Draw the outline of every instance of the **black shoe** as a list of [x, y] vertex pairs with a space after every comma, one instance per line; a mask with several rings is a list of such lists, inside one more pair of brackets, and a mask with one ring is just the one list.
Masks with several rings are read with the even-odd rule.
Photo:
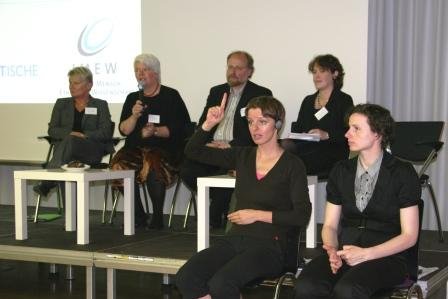
[[137, 229], [142, 228], [146, 228], [148, 225], [148, 217], [138, 217], [140, 218], [136, 218], [135, 223], [135, 228]]
[[151, 221], [150, 222], [147, 227], [148, 229], [155, 230], [159, 230], [163, 229], [164, 225], [163, 222], [163, 218], [159, 217], [152, 217]]
[[55, 185], [54, 183], [42, 182], [33, 187], [33, 191], [42, 196], [46, 197], [52, 188], [56, 186]]

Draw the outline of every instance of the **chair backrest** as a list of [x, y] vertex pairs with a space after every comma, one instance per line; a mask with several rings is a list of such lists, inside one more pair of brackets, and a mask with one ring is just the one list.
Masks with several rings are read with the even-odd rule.
[[391, 151], [393, 155], [401, 159], [416, 163], [424, 163], [434, 150], [438, 151], [437, 146], [440, 142], [440, 138], [442, 134], [444, 126], [444, 121], [413, 121], [411, 122], [395, 122], [395, 138], [391, 145]]

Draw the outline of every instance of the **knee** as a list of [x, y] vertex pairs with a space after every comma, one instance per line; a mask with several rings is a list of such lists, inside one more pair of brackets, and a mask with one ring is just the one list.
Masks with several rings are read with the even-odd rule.
[[313, 296], [314, 292], [316, 289], [315, 283], [310, 279], [299, 276], [295, 286], [295, 299], [307, 299]]
[[186, 296], [186, 294], [190, 294], [192, 291], [191, 287], [195, 285], [194, 276], [193, 278], [194, 273], [190, 273], [188, 270], [188, 267], [181, 267], [176, 274], [175, 278], [176, 280], [175, 282], [176, 286], [180, 292], [184, 296]]
[[340, 280], [335, 286], [333, 290], [333, 297], [336, 299], [351, 298], [355, 298], [366, 299], [370, 298], [369, 292], [364, 288], [360, 285], [353, 282], [342, 280]]
[[239, 287], [232, 278], [222, 275], [218, 272], [209, 280], [208, 285], [211, 297], [214, 298], [235, 298], [239, 297], [240, 291]]
[[186, 168], [181, 168], [179, 174], [180, 177], [185, 184], [189, 189], [193, 190], [197, 189], [195, 187], [197, 183], [196, 182], [196, 177]]

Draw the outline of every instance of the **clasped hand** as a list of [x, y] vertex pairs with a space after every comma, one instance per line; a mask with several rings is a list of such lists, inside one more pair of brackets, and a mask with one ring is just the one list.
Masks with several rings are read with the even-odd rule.
[[153, 136], [156, 130], [154, 123], [148, 123], [142, 128], [141, 133], [142, 138], [148, 138]]
[[368, 251], [367, 249], [352, 245], [344, 245], [342, 250], [337, 251], [337, 255], [345, 261], [348, 265], [353, 266], [357, 265], [368, 260]]
[[257, 210], [249, 209], [244, 209], [233, 212], [227, 215], [228, 220], [233, 223], [241, 225], [249, 224], [253, 223], [258, 220], [257, 219]]

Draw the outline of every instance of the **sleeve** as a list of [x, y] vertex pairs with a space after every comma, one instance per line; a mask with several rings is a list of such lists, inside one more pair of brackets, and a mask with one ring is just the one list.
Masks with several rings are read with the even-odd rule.
[[129, 117], [132, 113], [132, 107], [134, 103], [132, 96], [132, 93], [129, 93], [127, 97], [123, 106], [120, 117], [120, 122], [118, 127], [121, 135], [126, 136], [120, 129], [120, 126], [121, 122], [122, 122], [129, 118]]
[[272, 218], [273, 224], [304, 227], [308, 224], [311, 214], [311, 209], [312, 209], [309, 197], [307, 179], [305, 167], [301, 161], [297, 159], [297, 163], [291, 163], [289, 179], [290, 183], [290, 197], [292, 204], [292, 209], [290, 210], [273, 211]]
[[216, 166], [227, 169], [236, 169], [236, 158], [239, 147], [234, 147], [227, 149], [220, 149], [207, 147], [206, 143], [209, 139], [210, 132], [206, 132], [200, 126], [195, 133], [190, 139], [185, 148], [185, 153], [188, 158], [199, 162]]
[[87, 138], [103, 142], [111, 140], [113, 134], [112, 129], [112, 124], [111, 117], [107, 102], [103, 100], [98, 100], [98, 120], [96, 125], [96, 129], [87, 129], [83, 132], [87, 137]]
[[165, 124], [168, 128], [170, 133], [170, 139], [174, 140], [176, 144], [183, 141], [184, 137], [184, 129], [187, 124], [190, 123], [190, 117], [188, 111], [184, 102], [181, 96], [177, 90], [174, 90], [172, 101], [170, 101], [173, 105], [167, 109], [169, 116], [169, 121]]
[[343, 199], [343, 195], [340, 188], [341, 184], [340, 180], [344, 178], [346, 176], [342, 173], [342, 169], [341, 162], [338, 162], [332, 169], [329, 174], [326, 187], [327, 199], [327, 201], [333, 204], [338, 205], [342, 205]]
[[68, 135], [72, 131], [72, 127], [66, 126], [64, 126], [62, 118], [63, 118], [63, 114], [65, 105], [64, 104], [63, 99], [57, 99], [52, 111], [51, 118], [49, 124], [48, 132], [49, 136], [55, 139], [62, 139]]
[[421, 197], [421, 186], [420, 181], [416, 172], [413, 166], [409, 163], [403, 161], [403, 165], [400, 169], [400, 183], [399, 181], [400, 186], [398, 196], [400, 208], [406, 208], [417, 204]]
[[342, 143], [346, 142], [345, 134], [347, 130], [347, 125], [345, 119], [348, 112], [353, 106], [353, 101], [351, 95], [344, 94], [337, 100], [340, 106], [338, 110], [338, 117], [335, 124], [329, 127], [328, 133], [330, 137], [330, 141]]
[[208, 94], [207, 100], [205, 104], [204, 110], [203, 110], [200, 119], [199, 117], [198, 127], [200, 127], [204, 122], [207, 117], [208, 108], [209, 108], [215, 105], [215, 93], [213, 88], [211, 88], [209, 93]]
[[311, 112], [307, 108], [307, 103], [310, 96], [306, 96], [303, 100], [301, 104], [297, 119], [297, 132], [300, 133], [308, 132], [311, 129], [308, 120], [308, 116]]

